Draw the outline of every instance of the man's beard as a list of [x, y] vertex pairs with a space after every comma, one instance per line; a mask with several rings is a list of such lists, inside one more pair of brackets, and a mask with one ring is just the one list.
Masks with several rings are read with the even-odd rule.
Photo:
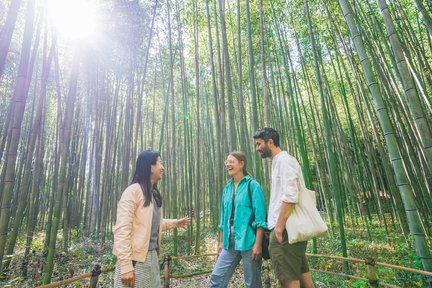
[[264, 148], [266, 149], [262, 150], [261, 154], [260, 152], [262, 158], [268, 158], [272, 156], [272, 153], [270, 149], [268, 148]]

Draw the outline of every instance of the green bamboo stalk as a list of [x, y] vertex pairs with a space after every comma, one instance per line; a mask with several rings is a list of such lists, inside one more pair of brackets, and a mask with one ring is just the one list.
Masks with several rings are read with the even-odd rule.
[[[336, 164], [337, 159], [333, 150], [332, 137], [333, 137], [330, 125], [330, 119], [328, 119], [328, 109], [326, 106], [326, 99], [322, 85], [321, 74], [319, 67], [318, 53], [310, 17], [309, 14], [308, 0], [304, 0], [306, 16], [308, 21], [308, 29], [311, 42], [315, 66], [315, 74], [319, 90], [325, 135], [328, 163], [332, 186], [332, 190], [336, 203], [337, 218], [338, 220], [341, 243], [342, 255], [347, 258], [347, 251], [342, 206], [341, 191], [338, 178]], [[349, 274], [349, 267], [347, 262], [344, 262], [344, 268], [346, 273]]]
[[351, 36], [360, 59], [365, 76], [368, 84], [369, 90], [374, 100], [374, 104], [386, 142], [389, 155], [403, 201], [408, 220], [409, 227], [415, 243], [417, 252], [422, 261], [425, 271], [431, 271], [432, 258], [428, 247], [424, 230], [421, 224], [419, 216], [415, 204], [413, 192], [409, 183], [405, 169], [402, 164], [401, 157], [390, 120], [377, 83], [361, 37], [360, 31], [358, 29], [349, 3], [345, 0], [339, 0], [344, 16], [349, 28]]
[[18, 148], [26, 101], [28, 94], [28, 86], [29, 82], [28, 78], [32, 77], [31, 73], [29, 74], [30, 65], [29, 60], [31, 48], [33, 32], [33, 25], [35, 10], [35, 0], [29, 0], [27, 4], [25, 28], [21, 56], [14, 95], [11, 99], [11, 128], [8, 134], [9, 142], [6, 148], [6, 156], [4, 170], [4, 177], [0, 186], [1, 190], [0, 194], [2, 197], [0, 213], [0, 271], [3, 264], [3, 260], [7, 238], [6, 238], [9, 225], [10, 215], [10, 206], [15, 184], [15, 171]]

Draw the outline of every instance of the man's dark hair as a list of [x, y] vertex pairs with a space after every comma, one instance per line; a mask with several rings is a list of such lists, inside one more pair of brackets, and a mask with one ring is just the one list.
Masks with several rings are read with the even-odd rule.
[[279, 147], [279, 134], [275, 129], [268, 127], [266, 127], [255, 132], [253, 136], [254, 139], [262, 139], [266, 142], [268, 142], [269, 139], [272, 139], [275, 146], [278, 147]]

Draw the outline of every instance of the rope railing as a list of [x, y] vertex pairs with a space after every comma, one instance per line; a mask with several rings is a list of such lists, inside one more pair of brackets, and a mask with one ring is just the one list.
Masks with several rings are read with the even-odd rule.
[[[195, 273], [185, 274], [178, 274], [176, 275], [169, 273], [169, 278], [187, 278], [196, 276], [200, 275], [209, 274], [213, 271], [211, 270], [206, 270], [208, 271], [193, 272]], [[215, 253], [211, 253], [207, 254], [193, 255], [175, 256], [172, 256], [171, 259], [174, 260], [190, 259], [200, 257], [207, 257], [216, 256], [219, 254]]]
[[[176, 275], [169, 273], [169, 269], [168, 272], [168, 277], [165, 276], [166, 273], [164, 273], [164, 280], [169, 277], [169, 278], [173, 279], [188, 278], [192, 277], [207, 274], [209, 274], [213, 271], [211, 270], [203, 271], [186, 274], [178, 274]], [[216, 256], [219, 254], [215, 253], [211, 253], [207, 254], [193, 255], [175, 256], [172, 256], [171, 259], [174, 260], [188, 259], [200, 257], [207, 257]]]
[[172, 260], [185, 259], [195, 258], [200, 257], [207, 257], [216, 256], [219, 254], [215, 253], [211, 253], [207, 254], [192, 255], [176, 256], [172, 256]]
[[[371, 287], [376, 287], [380, 286], [393, 288], [397, 288], [401, 286], [380, 282], [377, 275], [376, 267], [379, 266], [427, 276], [432, 276], [432, 272], [431, 272], [374, 261], [374, 259], [361, 259], [349, 257], [334, 256], [319, 254], [305, 254], [309, 257], [322, 258], [359, 263], [367, 265], [368, 271], [368, 278], [364, 278], [346, 274], [315, 269], [310, 269], [311, 272], [321, 273], [352, 279], [364, 281], [369, 283]], [[170, 288], [170, 279], [187, 278], [211, 273], [213, 271], [202, 271], [185, 274], [171, 274], [170, 264], [171, 260], [191, 259], [193, 258], [217, 256], [217, 253], [208, 253], [210, 254], [191, 255], [177, 256], [165, 255], [163, 260], [164, 264], [164, 274], [160, 277], [164, 279], [164, 288]], [[114, 267], [102, 269], [99, 264], [96, 264], [91, 272], [60, 281], [51, 283], [46, 285], [39, 286], [36, 288], [54, 288], [58, 287], [85, 279], [90, 277], [90, 283], [89, 288], [96, 288], [97, 286], [98, 278], [100, 274], [114, 271]], [[270, 282], [268, 261], [263, 261], [265, 275], [264, 276], [265, 287], [271, 287]]]
[[108, 268], [102, 269], [101, 268], [100, 264], [96, 263], [98, 264], [95, 264], [91, 272], [90, 272], [72, 277], [61, 281], [55, 282], [49, 284], [43, 285], [36, 287], [37, 288], [54, 288], [73, 283], [90, 277], [90, 283], [89, 288], [96, 288], [98, 280], [98, 278], [100, 274], [110, 272], [115, 270], [115, 267]]
[[[425, 271], [423, 270], [419, 270], [411, 268], [400, 266], [385, 263], [381, 262], [376, 262], [375, 265], [390, 268], [397, 270], [400, 270], [409, 272], [423, 275], [428, 276], [432, 276], [432, 272]], [[349, 257], [333, 256], [326, 255], [320, 254], [311, 254], [307, 253], [306, 255], [309, 257], [319, 257], [331, 259], [341, 260], [345, 261], [361, 263], [366, 264], [367, 260]]]
[[[337, 276], [345, 278], [363, 281], [368, 282], [369, 280], [370, 279], [355, 276], [342, 273], [333, 272], [314, 269], [310, 269], [311, 272], [321, 273], [330, 275]], [[401, 287], [396, 285], [385, 283], [380, 282], [379, 285], [381, 286], [393, 288], [399, 288]], [[374, 287], [379, 287], [377, 286], [371, 286]]]
[[[325, 258], [364, 264], [367, 265], [368, 271], [368, 278], [364, 278], [346, 274], [320, 270], [316, 269], [309, 269], [314, 272], [343, 277], [349, 279], [361, 280], [369, 283], [371, 287], [378, 287], [380, 286], [394, 288], [399, 288], [399, 286], [379, 281], [376, 268], [378, 266], [385, 267], [408, 272], [415, 273], [427, 276], [432, 276], [432, 272], [414, 269], [375, 261], [374, 259], [361, 259], [349, 257], [334, 256], [319, 254], [309, 254], [308, 252], [307, 256], [310, 257]], [[213, 272], [211, 271], [206, 271], [189, 274], [185, 274], [175, 275], [170, 273], [170, 265], [169, 267], [170, 260], [179, 259], [189, 259], [199, 257], [215, 256], [218, 254], [214, 253], [213, 254], [193, 255], [183, 256], [165, 257], [164, 288], [170, 288], [170, 282], [169, 278], [185, 278], [205, 274]], [[268, 275], [265, 271], [266, 275], [264, 276], [266, 287], [270, 287], [270, 280]], [[268, 272], [268, 265], [264, 265], [264, 270]], [[265, 264], [268, 261], [264, 261]]]
[[[170, 260], [189, 259], [193, 258], [204, 257], [217, 256], [217, 253], [211, 253], [209, 254], [194, 255], [180, 256], [175, 256], [171, 257], [170, 255], [165, 256], [164, 261], [164, 283], [163, 288], [170, 288], [170, 279], [186, 278], [195, 276], [199, 275], [208, 274], [212, 272], [212, 270], [204, 271], [197, 272], [189, 274], [172, 274], [170, 271]], [[264, 283], [264, 287], [269, 288], [271, 287], [271, 284], [269, 274], [269, 268], [268, 261], [263, 261], [263, 269], [264, 277], [263, 275]]]

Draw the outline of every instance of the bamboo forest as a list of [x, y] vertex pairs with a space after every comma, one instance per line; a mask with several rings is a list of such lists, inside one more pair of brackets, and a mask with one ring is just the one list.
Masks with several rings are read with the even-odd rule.
[[[271, 188], [271, 160], [259, 157], [253, 136], [260, 128], [271, 127], [280, 132], [280, 147], [299, 160], [307, 188], [316, 191], [317, 207], [328, 227], [328, 237], [309, 240], [307, 254], [315, 287], [432, 287], [432, 0], [46, 0], [0, 0], [0, 287], [35, 287], [64, 280], [91, 271], [97, 262], [103, 270], [97, 287], [113, 287], [114, 272], [104, 270], [116, 266], [116, 259], [112, 252], [117, 205], [122, 193], [131, 182], [139, 152], [149, 149], [159, 151], [166, 171], [157, 186], [163, 198], [164, 218], [181, 218], [190, 214], [192, 223], [185, 229], [174, 229], [163, 233], [160, 256], [162, 275], [164, 255], [172, 257], [170, 274], [201, 274], [195, 277], [170, 280], [173, 287], [209, 287], [209, 277], [218, 257], [182, 259], [178, 257], [217, 253], [222, 191], [230, 179], [223, 161], [232, 150], [246, 153], [248, 170], [263, 188], [267, 210]], [[269, 260], [263, 264], [267, 287], [279, 287]], [[235, 273], [229, 287], [245, 287], [240, 267]], [[88, 287], [89, 278], [71, 284], [45, 287]], [[406, 270], [392, 269], [379, 263], [402, 267]], [[347, 259], [360, 259], [358, 263]]]

